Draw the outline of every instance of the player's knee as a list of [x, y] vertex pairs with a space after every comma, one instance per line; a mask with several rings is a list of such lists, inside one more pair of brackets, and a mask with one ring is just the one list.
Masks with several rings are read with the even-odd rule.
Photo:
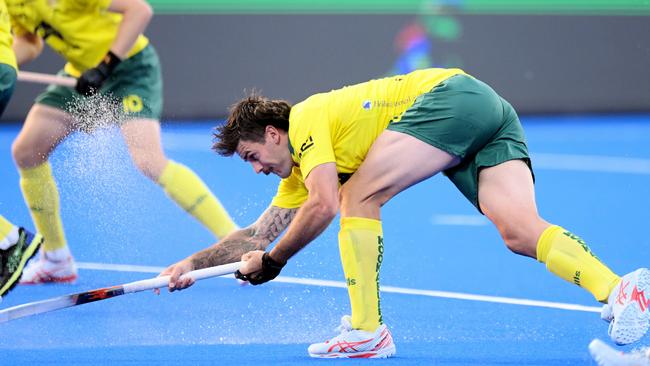
[[48, 159], [47, 158], [47, 154], [38, 151], [36, 147], [20, 139], [16, 139], [13, 143], [11, 149], [12, 156], [14, 160], [18, 167], [22, 168], [26, 168], [36, 166]]
[[503, 240], [507, 248], [516, 254], [534, 257], [536, 253], [536, 245], [523, 231], [514, 229], [500, 229], [500, 233]]
[[344, 184], [339, 191], [339, 202], [342, 213], [351, 207], [370, 206], [380, 208], [390, 198], [380, 193], [373, 193], [367, 192], [362, 189], [357, 189], [355, 185]]
[[157, 181], [162, 173], [163, 170], [166, 163], [165, 161], [158, 161], [158, 159], [152, 159], [140, 154], [136, 154], [131, 156], [134, 164], [139, 171], [144, 175], [152, 180]]

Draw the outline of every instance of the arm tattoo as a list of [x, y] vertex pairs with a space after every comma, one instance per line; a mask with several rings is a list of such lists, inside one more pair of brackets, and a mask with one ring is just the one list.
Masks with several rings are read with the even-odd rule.
[[228, 235], [218, 243], [191, 256], [194, 269], [198, 269], [240, 261], [242, 255], [250, 251], [257, 250], [263, 250], [283, 232], [293, 219], [298, 209], [286, 209], [274, 206], [270, 206], [254, 224], [248, 227], [234, 232]]
[[275, 206], [270, 206], [253, 226], [255, 229], [255, 236], [269, 243], [273, 242], [288, 226], [295, 216], [298, 210], [297, 208], [291, 209], [286, 209]]

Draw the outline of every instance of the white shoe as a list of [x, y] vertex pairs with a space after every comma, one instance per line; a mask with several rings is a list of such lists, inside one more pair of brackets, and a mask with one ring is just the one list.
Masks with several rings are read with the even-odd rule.
[[650, 310], [648, 310], [650, 302], [645, 295], [645, 291], [650, 289], [650, 271], [644, 267], [622, 277], [621, 281], [611, 292], [608, 299], [608, 304], [604, 305], [600, 316], [605, 320], [610, 322], [608, 332], [611, 338], [616, 344], [623, 345], [635, 342], [645, 335], [650, 325]]
[[350, 316], [347, 315], [342, 317], [341, 324], [336, 330], [341, 332], [340, 334], [327, 341], [310, 345], [308, 349], [310, 357], [323, 358], [387, 358], [392, 356], [397, 352], [390, 332], [385, 324], [379, 326], [374, 332], [352, 329]]
[[25, 268], [21, 277], [20, 284], [66, 283], [74, 283], [77, 278], [77, 269], [73, 258], [67, 248], [63, 248], [55, 251], [40, 251], [40, 255], [38, 259], [31, 260]]
[[650, 349], [646, 349], [642, 351], [626, 353], [616, 350], [598, 339], [594, 339], [589, 345], [590, 354], [599, 366], [650, 366]]

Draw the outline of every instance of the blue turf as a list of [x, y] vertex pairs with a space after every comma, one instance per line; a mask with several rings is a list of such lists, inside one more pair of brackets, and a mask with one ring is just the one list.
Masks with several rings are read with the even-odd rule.
[[[7, 323], [0, 326], [0, 364], [264, 364], [338, 363], [330, 360], [310, 360], [306, 353], [307, 344], [330, 337], [341, 315], [349, 312], [345, 290], [278, 283], [258, 287], [240, 286], [229, 278], [202, 281], [193, 288], [177, 294], [134, 294]], [[160, 189], [135, 171], [117, 131], [100, 131], [94, 135], [74, 135], [55, 152], [52, 161], [62, 198], [62, 213], [69, 243], [78, 261], [165, 266], [212, 243], [210, 234], [167, 199]], [[448, 214], [476, 215], [475, 211], [442, 175], [409, 189], [384, 208], [385, 257], [381, 280], [384, 285], [563, 302], [598, 306], [588, 293], [553, 276], [533, 260], [510, 254], [492, 226], [448, 226], [432, 224], [433, 215]], [[606, 324], [593, 313], [385, 293], [382, 299], [384, 318], [391, 328], [398, 347], [398, 357], [381, 363], [412, 365], [591, 365], [586, 346], [593, 337], [606, 338]], [[538, 207], [544, 217], [581, 235], [596, 253], [617, 272], [624, 273], [648, 264], [650, 240], [646, 234], [650, 174], [613, 173], [542, 168], [536, 169]], [[236, 159], [223, 159], [209, 152], [211, 123], [164, 123], [162, 136], [168, 156], [191, 167], [202, 177], [242, 226], [252, 222], [269, 203], [278, 179], [255, 175], [250, 167]], [[601, 116], [597, 117], [523, 117], [531, 154], [569, 154], [650, 159], [650, 116]], [[303, 250], [287, 267], [282, 275], [342, 281], [335, 222], [317, 241]], [[85, 290], [147, 278], [153, 274], [82, 270], [76, 285], [19, 286], [0, 304], [0, 308]], [[23, 202], [8, 148], [20, 125], [1, 125], [0, 134], [2, 178], [0, 212], [14, 222], [33, 228]]]

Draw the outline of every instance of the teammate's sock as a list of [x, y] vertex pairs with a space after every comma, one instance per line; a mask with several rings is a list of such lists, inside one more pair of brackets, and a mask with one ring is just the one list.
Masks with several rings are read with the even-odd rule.
[[186, 211], [198, 220], [205, 226], [218, 238], [222, 238], [238, 227], [232, 219], [219, 201], [199, 177], [192, 170], [185, 166], [176, 162], [170, 160], [163, 170], [158, 182], [165, 192], [171, 198]]
[[59, 202], [59, 195], [49, 162], [46, 162], [38, 166], [31, 168], [23, 169], [19, 169], [20, 177], [20, 186], [22, 190], [25, 201], [30, 211], [33, 221], [38, 232], [46, 238], [42, 246], [42, 250], [49, 251], [64, 248], [67, 246], [60, 215]]
[[352, 328], [373, 332], [383, 323], [381, 313], [379, 293], [379, 279], [380, 269], [383, 258], [383, 238], [381, 221], [373, 219], [354, 217], [343, 217], [341, 221], [341, 226], [339, 234], [339, 244], [341, 259], [346, 279], [352, 314]]
[[600, 302], [606, 302], [609, 294], [621, 278], [615, 274], [596, 257], [582, 239], [561, 227], [553, 225], [547, 228], [539, 238], [537, 246], [537, 260], [545, 264], [548, 270], [566, 280], [586, 289]]
[[19, 237], [19, 228], [14, 225], [1, 215], [0, 216], [0, 249], [5, 250], [18, 241]]

